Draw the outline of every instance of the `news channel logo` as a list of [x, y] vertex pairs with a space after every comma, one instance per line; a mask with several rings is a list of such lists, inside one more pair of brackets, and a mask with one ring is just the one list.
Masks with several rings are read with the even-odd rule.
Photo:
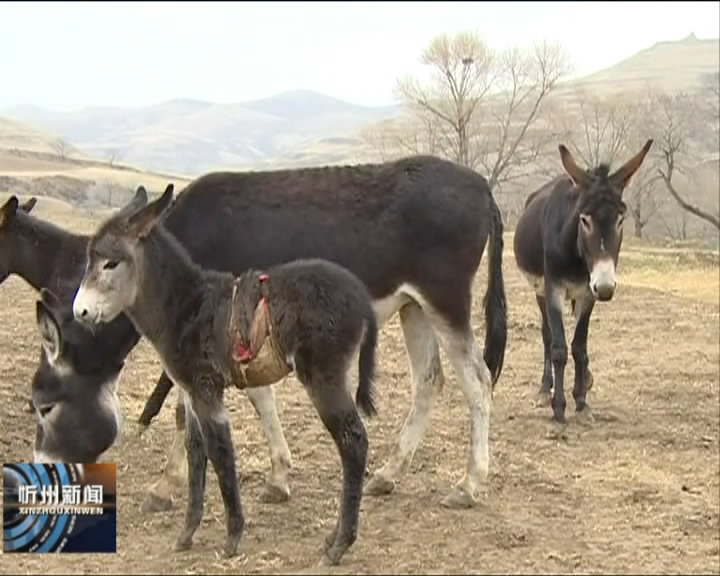
[[3, 553], [116, 553], [116, 466], [111, 463], [73, 464], [10, 463], [3, 465]]

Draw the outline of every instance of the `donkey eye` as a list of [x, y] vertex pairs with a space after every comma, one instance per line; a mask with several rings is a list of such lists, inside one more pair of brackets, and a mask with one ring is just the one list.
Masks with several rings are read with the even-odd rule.
[[103, 268], [107, 270], [112, 270], [116, 268], [118, 264], [118, 261], [113, 260], [109, 260], [104, 264]]
[[580, 218], [580, 222], [585, 231], [588, 232], [591, 230], [592, 226], [591, 221], [589, 217], [581, 213]]

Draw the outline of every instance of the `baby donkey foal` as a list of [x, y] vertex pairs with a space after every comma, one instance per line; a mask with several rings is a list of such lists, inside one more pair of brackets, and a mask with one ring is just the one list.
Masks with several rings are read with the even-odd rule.
[[[202, 517], [207, 459], [214, 465], [226, 511], [225, 556], [235, 555], [245, 524], [238, 487], [230, 425], [223, 401], [226, 386], [242, 388], [257, 378], [245, 378], [245, 371], [256, 370], [266, 375], [263, 385], [271, 385], [294, 369], [335, 443], [341, 457], [343, 477], [341, 504], [336, 526], [326, 541], [326, 561], [335, 565], [356, 538], [368, 444], [366, 431], [346, 384], [353, 356], [359, 349], [359, 383], [355, 401], [368, 417], [375, 413], [373, 390], [377, 328], [371, 300], [364, 285], [347, 270], [329, 262], [317, 260], [296, 261], [262, 271], [249, 270], [236, 279], [234, 275], [201, 269], [159, 221], [173, 200], [172, 184], [154, 203], [135, 199], [102, 224], [88, 243], [86, 271], [72, 305], [75, 318], [89, 325], [109, 322], [124, 311], [157, 352], [168, 375], [183, 390], [187, 414], [186, 433], [189, 491], [185, 523], [175, 549], [188, 549]], [[275, 361], [275, 371], [261, 367], [268, 358]]]

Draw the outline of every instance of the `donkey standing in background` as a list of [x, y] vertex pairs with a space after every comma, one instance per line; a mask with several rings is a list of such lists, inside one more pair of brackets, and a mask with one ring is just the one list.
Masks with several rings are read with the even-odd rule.
[[[162, 223], [202, 267], [239, 274], [248, 269], [260, 269], [302, 258], [321, 258], [341, 265], [363, 281], [371, 294], [379, 327], [399, 312], [413, 384], [412, 404], [390, 457], [365, 486], [366, 495], [389, 494], [411, 462], [430, 421], [430, 412], [436, 391], [445, 384], [438, 345], [444, 348], [469, 408], [470, 442], [465, 473], [442, 501], [443, 506], [462, 508], [475, 505], [488, 473], [491, 392], [502, 371], [507, 332], [505, 293], [502, 269], [503, 221], [486, 179], [469, 168], [432, 156], [414, 156], [386, 163], [250, 172], [215, 172], [196, 179], [181, 192]], [[290, 456], [277, 415], [272, 387], [247, 390], [260, 417], [271, 449], [272, 470], [267, 485], [280, 500], [289, 497]], [[161, 479], [152, 487], [144, 506], [151, 510], [168, 508], [176, 487], [185, 483], [184, 406], [176, 405], [176, 435]], [[486, 324], [484, 351], [476, 343], [471, 323], [473, 282], [487, 245], [487, 287], [483, 304]], [[138, 336], [134, 329], [115, 343], [120, 348]], [[157, 386], [171, 385], [163, 372]]]
[[[95, 338], [74, 319], [71, 309], [61, 303], [53, 292], [43, 288], [36, 304], [36, 320], [42, 343], [41, 365], [45, 368], [37, 372], [32, 385], [32, 402], [37, 413], [36, 436], [34, 446], [34, 462], [95, 462], [111, 447], [120, 431], [120, 410], [115, 391], [115, 382], [123, 367], [123, 357], [114, 357], [101, 348], [105, 342], [102, 338]], [[115, 327], [110, 327], [106, 333], [110, 335]], [[72, 374], [72, 378], [65, 378], [64, 374]]]
[[572, 155], [564, 145], [558, 146], [562, 164], [569, 178], [555, 179], [531, 194], [519, 219], [514, 236], [514, 254], [518, 266], [528, 278], [536, 293], [536, 300], [542, 316], [542, 336], [544, 347], [544, 366], [538, 404], [547, 406], [554, 385], [552, 398], [553, 418], [558, 423], [565, 423], [564, 369], [568, 360], [563, 321], [563, 301], [570, 299], [575, 320], [575, 328], [571, 348], [575, 366], [575, 381], [573, 392], [578, 416], [590, 419], [591, 415], [586, 395], [593, 382], [587, 351], [589, 323], [596, 299], [602, 302], [612, 300], [616, 287], [616, 268], [622, 241], [626, 206], [622, 199], [623, 191], [641, 165], [653, 142], [649, 139], [639, 152], [611, 175], [609, 166], [602, 164], [590, 170], [583, 170], [577, 166]]
[[[293, 367], [340, 452], [343, 474], [341, 509], [335, 529], [327, 540], [327, 560], [334, 565], [355, 541], [368, 445], [367, 434], [349, 392], [346, 379], [354, 353], [359, 350], [358, 404], [368, 416], [375, 413], [372, 388], [377, 330], [372, 300], [361, 280], [335, 264], [320, 260], [297, 261], [267, 269], [266, 275], [250, 270], [236, 280], [232, 274], [201, 269], [170, 233], [157, 223], [173, 199], [172, 184], [160, 198], [133, 211], [107, 219], [88, 243], [87, 269], [72, 305], [75, 318], [92, 326], [111, 321], [124, 312], [157, 352], [168, 375], [184, 392], [190, 489], [185, 524], [176, 548], [188, 549], [203, 514], [206, 466], [209, 457], [217, 475], [226, 511], [227, 533], [224, 551], [227, 556], [235, 556], [244, 525], [229, 418], [223, 402], [225, 388], [234, 384], [242, 388], [255, 383], [233, 376], [235, 362], [251, 362], [268, 338], [282, 359]], [[277, 380], [288, 374], [279, 372]]]

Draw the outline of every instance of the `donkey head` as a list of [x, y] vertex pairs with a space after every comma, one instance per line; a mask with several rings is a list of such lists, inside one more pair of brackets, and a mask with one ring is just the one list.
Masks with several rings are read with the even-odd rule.
[[32, 380], [32, 397], [38, 418], [35, 449], [35, 461], [90, 462], [96, 460], [114, 441], [119, 429], [119, 410], [113, 389], [114, 383], [123, 367], [123, 359], [111, 355], [104, 350], [103, 342], [74, 320], [70, 307], [62, 304], [52, 292], [43, 287], [36, 305], [36, 321], [42, 344], [41, 362]]
[[616, 171], [611, 174], [607, 165], [600, 165], [591, 170], [583, 170], [577, 166], [571, 153], [563, 144], [559, 148], [563, 167], [580, 192], [576, 209], [578, 221], [577, 226], [577, 247], [579, 256], [585, 261], [590, 275], [590, 288], [595, 298], [601, 301], [612, 300], [616, 286], [616, 268], [623, 237], [623, 224], [627, 208], [622, 198], [625, 189], [633, 176], [641, 166], [653, 142], [649, 139], [641, 150]]
[[0, 208], [0, 282], [4, 281], [9, 275], [11, 271], [10, 260], [14, 248], [11, 241], [11, 236], [13, 228], [13, 223], [16, 217], [18, 211], [26, 213], [30, 213], [36, 204], [36, 198], [32, 197], [23, 204], [20, 203], [17, 197], [13, 195]]
[[110, 322], [120, 314], [133, 306], [141, 280], [143, 251], [138, 248], [146, 239], [155, 225], [172, 203], [174, 186], [170, 183], [161, 197], [151, 203], [147, 203], [147, 195], [143, 186], [139, 187], [134, 198], [123, 208], [101, 225], [97, 232], [88, 242], [85, 274], [73, 302], [73, 311], [76, 319], [88, 325]]

